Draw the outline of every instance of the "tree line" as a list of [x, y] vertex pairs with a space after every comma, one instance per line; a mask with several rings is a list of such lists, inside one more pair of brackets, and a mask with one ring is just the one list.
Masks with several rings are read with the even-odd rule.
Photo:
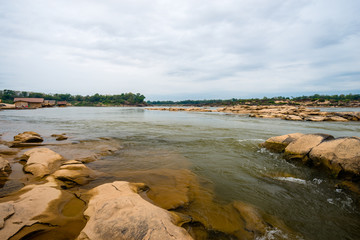
[[62, 94], [49, 94], [34, 92], [21, 91], [17, 91], [5, 89], [6, 90], [0, 90], [0, 98], [3, 102], [8, 103], [13, 103], [14, 98], [43, 98], [47, 100], [66, 101], [76, 106], [85, 106], [108, 105], [145, 105], [146, 103], [144, 100], [145, 96], [139, 93], [123, 93], [116, 95], [102, 95], [97, 93], [93, 95], [88, 95], [84, 96], [80, 95]]
[[285, 104], [297, 104], [297, 102], [303, 102], [307, 101], [316, 102], [322, 102], [329, 101], [334, 104], [345, 104], [352, 101], [360, 101], [360, 94], [351, 94], [343, 95], [345, 94], [335, 95], [325, 95], [315, 94], [310, 96], [288, 97], [283, 97], [281, 96], [269, 98], [268, 97], [258, 98], [242, 99], [238, 99], [234, 98], [225, 100], [220, 99], [204, 100], [193, 100], [171, 101], [148, 101], [147, 103], [151, 105], [176, 105], [207, 106], [233, 105], [241, 104], [262, 105], [269, 105], [276, 104], [280, 105]]

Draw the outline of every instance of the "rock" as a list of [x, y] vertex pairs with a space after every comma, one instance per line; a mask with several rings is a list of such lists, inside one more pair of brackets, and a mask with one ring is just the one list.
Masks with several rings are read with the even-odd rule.
[[11, 168], [9, 162], [3, 158], [1, 156], [0, 159], [0, 177], [5, 177], [9, 176], [11, 172]]
[[69, 139], [68, 138], [68, 137], [64, 135], [66, 134], [52, 134], [51, 137], [55, 137], [57, 141], [61, 141]]
[[30, 143], [43, 142], [43, 139], [38, 133], [30, 131], [28, 131], [19, 134], [15, 136], [14, 137], [14, 141], [20, 143]]
[[190, 235], [182, 228], [175, 225], [177, 215], [155, 206], [141, 198], [137, 193], [140, 187], [127, 182], [117, 181], [116, 182], [104, 184], [89, 191], [91, 195], [85, 214], [89, 220], [77, 239], [79, 240], [112, 239], [192, 239]]
[[0, 239], [75, 239], [79, 234], [81, 230], [85, 225], [85, 220], [83, 214], [85, 206], [85, 202], [69, 192], [60, 190], [56, 182], [52, 177], [47, 177], [48, 182], [41, 185], [27, 185], [18, 192], [0, 199]]
[[306, 119], [304, 120], [309, 121], [313, 121], [317, 122], [324, 121], [328, 118], [327, 117], [321, 116], [309, 116], [304, 118]]
[[0, 203], [0, 233], [1, 239], [9, 239], [23, 228], [27, 226], [31, 226], [41, 221], [37, 217], [43, 214], [50, 205], [51, 202], [61, 197], [61, 191], [58, 189], [56, 189], [56, 184], [52, 183], [47, 183], [42, 185], [28, 185], [22, 189], [23, 194], [19, 196], [16, 200]]
[[15, 149], [12, 149], [4, 145], [0, 145], [0, 154], [3, 155], [16, 155], [19, 151]]
[[75, 160], [71, 160], [66, 162], [60, 167], [61, 168], [52, 174], [55, 178], [64, 182], [64, 185], [61, 187], [70, 188], [77, 185], [84, 185], [95, 178], [96, 175], [95, 172], [80, 162]]
[[325, 120], [330, 121], [345, 122], [346, 122], [350, 121], [342, 117], [338, 116], [332, 116], [330, 117], [329, 117]]
[[59, 165], [59, 161], [62, 160], [62, 156], [55, 152], [47, 148], [34, 148], [24, 153], [23, 157], [22, 158], [23, 160], [27, 160], [27, 162], [24, 167], [24, 171], [32, 174], [36, 177], [44, 177], [44, 176], [49, 174]]
[[300, 137], [296, 140], [290, 143], [285, 149], [285, 157], [288, 159], [293, 160], [302, 160], [307, 163], [308, 159], [307, 154], [315, 147], [324, 141], [330, 140], [334, 139], [334, 137], [330, 135], [324, 134], [307, 134]]
[[98, 155], [96, 154], [90, 154], [92, 155], [84, 156], [80, 156], [75, 159], [78, 160], [82, 162], [83, 163], [88, 163], [98, 160]]
[[285, 115], [282, 119], [286, 120], [297, 121], [302, 121], [303, 119], [302, 117], [295, 115]]
[[300, 133], [291, 133], [293, 134], [289, 134], [280, 136], [272, 137], [266, 140], [262, 145], [262, 146], [271, 151], [276, 152], [283, 152], [285, 149], [289, 144], [304, 135]]
[[319, 166], [323, 166], [330, 170], [333, 174], [333, 175], [337, 176], [341, 173], [346, 175], [355, 176], [360, 176], [360, 139], [355, 137], [350, 137], [346, 138], [340, 138], [330, 141], [326, 141], [313, 148], [310, 153], [309, 156], [315, 165]]

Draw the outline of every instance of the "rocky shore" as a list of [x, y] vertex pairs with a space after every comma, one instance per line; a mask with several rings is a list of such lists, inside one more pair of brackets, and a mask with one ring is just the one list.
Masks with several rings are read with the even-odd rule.
[[344, 180], [343, 185], [347, 186], [351, 190], [360, 193], [360, 138], [356, 137], [346, 137], [334, 138], [333, 136], [325, 134], [311, 134], [293, 133], [291, 134], [272, 137], [267, 140], [261, 145], [272, 152], [282, 153], [284, 158], [290, 161], [295, 161], [329, 172], [334, 177]]
[[[277, 239], [295, 238], [300, 235], [293, 232], [279, 220], [246, 203], [235, 201], [224, 205], [214, 201], [214, 195], [212, 191], [202, 186], [201, 181], [195, 174], [186, 169], [167, 169], [121, 173], [118, 179], [91, 168], [88, 163], [100, 161], [102, 157], [111, 155], [123, 148], [118, 142], [105, 138], [92, 141], [74, 142], [61, 138], [57, 144], [43, 144], [45, 138], [59, 138], [58, 134], [47, 137], [43, 137], [35, 132], [28, 131], [15, 136], [12, 142], [0, 141], [0, 184], [2, 188], [8, 186], [6, 181], [12, 181], [12, 173], [23, 176], [20, 181], [22, 186], [10, 188], [0, 199], [0, 239], [151, 239], [252, 239], [264, 237], [270, 232], [276, 232]], [[146, 175], [144, 182], [136, 183], [136, 177]], [[131, 183], [120, 179], [134, 179]]]
[[317, 122], [324, 121], [334, 121], [341, 122], [356, 121], [360, 121], [360, 112], [323, 112], [318, 109], [312, 109], [301, 106], [300, 107], [283, 105], [281, 106], [258, 106], [238, 105], [236, 106], [219, 108], [217, 109], [211, 109], [196, 107], [185, 108], [179, 107], [153, 108], [145, 108], [148, 110], [173, 111], [203, 112], [219, 112], [235, 114], [241, 114], [246, 115], [250, 117], [261, 118], [277, 118], [285, 120], [300, 121], [313, 121]]

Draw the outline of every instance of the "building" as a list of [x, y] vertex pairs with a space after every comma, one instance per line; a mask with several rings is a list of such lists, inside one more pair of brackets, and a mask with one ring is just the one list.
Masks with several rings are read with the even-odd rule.
[[44, 103], [44, 98], [14, 98], [15, 109], [16, 108], [29, 108], [31, 109], [38, 108], [42, 107], [43, 101]]
[[46, 107], [54, 107], [56, 105], [56, 101], [54, 100], [44, 100], [43, 106]]
[[66, 107], [67, 105], [67, 101], [58, 101], [57, 104], [59, 107]]

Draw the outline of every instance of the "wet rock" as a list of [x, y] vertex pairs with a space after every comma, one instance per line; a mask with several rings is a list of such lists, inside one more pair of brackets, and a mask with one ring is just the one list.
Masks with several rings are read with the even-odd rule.
[[293, 133], [291, 134], [290, 134], [279, 136], [272, 137], [266, 140], [262, 145], [262, 146], [271, 151], [276, 152], [284, 152], [285, 149], [289, 144], [304, 135], [300, 133]]
[[77, 239], [81, 240], [86, 239], [192, 239], [188, 233], [182, 228], [175, 225], [174, 223], [177, 217], [173, 214], [165, 210], [155, 206], [141, 198], [137, 193], [140, 187], [126, 182], [117, 181], [112, 183], [104, 184], [93, 189], [89, 193], [91, 196], [85, 214], [89, 220]]
[[11, 148], [8, 147], [4, 145], [0, 145], [0, 155], [16, 155], [19, 151], [19, 150]]
[[320, 165], [325, 167], [331, 171], [335, 177], [341, 173], [347, 175], [356, 176], [360, 176], [360, 139], [355, 137], [349, 137], [347, 138], [340, 138], [330, 141], [326, 141], [313, 148], [312, 149], [309, 155], [314, 164], [318, 166]]
[[18, 143], [32, 143], [43, 142], [43, 139], [38, 133], [30, 131], [28, 131], [19, 134], [15, 136], [14, 137], [14, 141]]
[[57, 141], [61, 141], [69, 139], [68, 138], [68, 137], [64, 135], [66, 134], [52, 134], [51, 137], [55, 137]]
[[75, 159], [83, 163], [88, 163], [98, 160], [98, 155], [96, 154], [90, 154], [92, 155], [83, 156], [79, 156]]
[[83, 185], [94, 179], [96, 175], [95, 172], [80, 162], [75, 160], [71, 160], [66, 162], [60, 167], [60, 169], [53, 173], [53, 175], [56, 179], [61, 180], [65, 184], [61, 186], [65, 188], [70, 188], [77, 185]]
[[62, 160], [62, 156], [55, 152], [47, 148], [34, 148], [24, 153], [22, 157], [23, 160], [27, 160], [27, 161], [24, 167], [24, 171], [32, 174], [36, 177], [40, 177], [41, 178], [49, 174], [55, 170], [60, 164], [59, 160]]
[[11, 172], [11, 168], [9, 162], [5, 159], [1, 157], [0, 158], [0, 177], [5, 177], [9, 176]]
[[330, 135], [324, 134], [307, 134], [300, 137], [296, 140], [290, 143], [285, 149], [285, 157], [290, 160], [303, 160], [301, 161], [306, 162], [309, 160], [307, 156], [307, 155], [311, 150], [312, 149], [324, 141], [330, 140], [334, 139], [334, 137]]

